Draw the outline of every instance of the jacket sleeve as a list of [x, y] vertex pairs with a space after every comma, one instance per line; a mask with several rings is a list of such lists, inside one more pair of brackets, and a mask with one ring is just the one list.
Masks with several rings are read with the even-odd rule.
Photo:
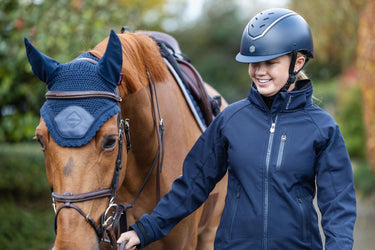
[[217, 182], [221, 180], [226, 173], [227, 167], [227, 151], [220, 127], [220, 114], [201, 136], [190, 151], [185, 159], [183, 166], [183, 174], [175, 180], [169, 193], [164, 196], [153, 211], [151, 215], [145, 214], [134, 224], [130, 228], [136, 231], [141, 241], [141, 247], [145, 247], [152, 242], [166, 236], [169, 232], [178, 222], [201, 206], [215, 186]]
[[341, 133], [337, 125], [328, 129], [327, 138], [326, 142], [319, 153], [317, 163], [317, 193], [318, 205], [322, 215], [322, 225], [326, 239], [325, 246], [325, 250], [336, 250], [352, 249], [353, 245], [353, 232], [356, 216], [356, 202], [352, 169], [350, 159]]

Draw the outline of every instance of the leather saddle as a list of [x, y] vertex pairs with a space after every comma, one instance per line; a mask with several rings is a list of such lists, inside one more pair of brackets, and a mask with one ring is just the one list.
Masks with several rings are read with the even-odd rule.
[[195, 68], [190, 62], [189, 58], [181, 52], [179, 45], [176, 39], [170, 35], [165, 33], [153, 31], [147, 31], [145, 32], [157, 42], [161, 52], [162, 56], [171, 64], [178, 75], [187, 89], [188, 89], [195, 100], [202, 114], [207, 126], [211, 123], [214, 117], [220, 112], [221, 100], [221, 96], [217, 96], [213, 97], [209, 96], [205, 87], [204, 82], [198, 71]]

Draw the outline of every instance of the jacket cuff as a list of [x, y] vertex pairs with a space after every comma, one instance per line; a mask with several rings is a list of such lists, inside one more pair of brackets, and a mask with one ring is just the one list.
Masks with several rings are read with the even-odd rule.
[[144, 226], [140, 221], [136, 221], [134, 224], [129, 227], [130, 230], [134, 230], [137, 234], [139, 238], [141, 243], [138, 246], [137, 244], [137, 248], [142, 248], [146, 246], [151, 243], [148, 238], [146, 230]]

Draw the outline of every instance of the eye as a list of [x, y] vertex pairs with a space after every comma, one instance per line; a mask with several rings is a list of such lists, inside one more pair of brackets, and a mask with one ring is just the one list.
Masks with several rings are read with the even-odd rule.
[[117, 135], [109, 135], [104, 138], [102, 147], [104, 150], [113, 149], [115, 147], [117, 140]]
[[39, 135], [37, 135], [32, 138], [35, 140], [37, 140], [40, 145], [42, 151], [45, 151], [46, 150], [44, 142], [43, 137]]

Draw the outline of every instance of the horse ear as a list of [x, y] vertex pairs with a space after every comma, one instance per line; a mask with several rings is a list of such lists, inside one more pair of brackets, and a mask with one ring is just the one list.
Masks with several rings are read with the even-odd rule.
[[29, 42], [27, 38], [25, 38], [24, 41], [26, 49], [26, 53], [30, 64], [32, 66], [32, 70], [37, 77], [42, 81], [46, 83], [49, 81], [50, 77], [60, 65], [60, 63], [51, 58], [47, 56], [46, 56], [40, 52]]
[[102, 77], [107, 81], [111, 83], [116, 87], [119, 80], [122, 67], [122, 47], [121, 42], [119, 38], [112, 29], [110, 35], [106, 50], [103, 56], [100, 60], [98, 64], [98, 74]]

